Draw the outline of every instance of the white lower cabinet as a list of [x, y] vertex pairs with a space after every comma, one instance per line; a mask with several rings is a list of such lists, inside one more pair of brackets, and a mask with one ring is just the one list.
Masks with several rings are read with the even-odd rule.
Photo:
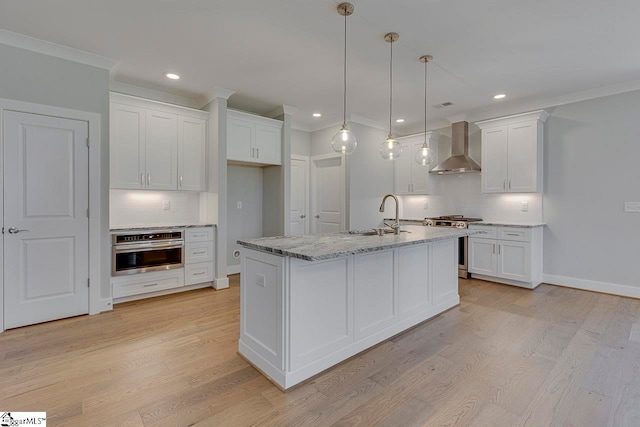
[[495, 227], [471, 225], [469, 229], [480, 230], [484, 233], [482, 235], [469, 237], [469, 264], [468, 269], [473, 277], [529, 288], [534, 288], [541, 283], [542, 269], [542, 228]]
[[112, 277], [112, 283], [113, 299], [120, 298], [160, 291], [184, 286], [184, 273], [183, 269], [174, 269], [165, 271], [151, 272], [126, 276]]
[[313, 262], [265, 253], [247, 248], [243, 249], [241, 263], [241, 324], [239, 352], [275, 382], [286, 389], [372, 346], [430, 318], [459, 303], [457, 272], [457, 239], [390, 249]]

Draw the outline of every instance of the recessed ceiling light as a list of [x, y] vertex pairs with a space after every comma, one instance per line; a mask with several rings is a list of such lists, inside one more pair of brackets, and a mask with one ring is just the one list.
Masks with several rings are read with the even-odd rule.
[[322, 114], [320, 113], [313, 113], [313, 117], [314, 117], [318, 118], [322, 116]]
[[165, 76], [170, 79], [175, 80], [181, 79], [180, 78], [180, 76], [174, 73], [166, 73]]
[[494, 96], [494, 99], [502, 99], [506, 97], [506, 95], [504, 94], [498, 94]]
[[400, 118], [396, 119], [397, 124], [398, 123], [402, 123], [405, 122], [405, 119], [401, 118]]

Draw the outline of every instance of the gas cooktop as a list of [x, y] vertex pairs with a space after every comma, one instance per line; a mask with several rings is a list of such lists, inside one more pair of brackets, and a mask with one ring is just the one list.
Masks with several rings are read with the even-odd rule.
[[425, 218], [423, 221], [423, 225], [428, 226], [445, 227], [464, 228], [468, 228], [468, 223], [482, 221], [482, 218], [467, 218], [462, 215], [447, 215], [434, 218]]

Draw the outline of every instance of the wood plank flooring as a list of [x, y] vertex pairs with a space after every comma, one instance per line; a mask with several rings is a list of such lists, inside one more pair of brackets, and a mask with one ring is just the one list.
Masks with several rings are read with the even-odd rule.
[[229, 291], [206, 289], [118, 305], [112, 312], [63, 320], [7, 331], [0, 336], [0, 410], [23, 411], [47, 411], [50, 426], [494, 426], [640, 426], [640, 300], [543, 285], [533, 291], [476, 280], [460, 280], [461, 305], [328, 371], [286, 394], [280, 391], [236, 354], [239, 331], [239, 279], [234, 275]]

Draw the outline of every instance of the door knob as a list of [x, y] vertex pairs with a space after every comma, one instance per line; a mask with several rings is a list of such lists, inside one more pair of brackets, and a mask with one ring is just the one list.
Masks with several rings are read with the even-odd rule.
[[319, 219], [320, 217], [320, 215], [315, 215], [314, 218]]
[[305, 217], [306, 219], [306, 215], [302, 214], [304, 215], [300, 215], [300, 218], [304, 219]]
[[25, 231], [29, 231], [26, 229], [19, 229], [15, 227], [12, 227], [8, 229], [8, 232], [11, 234], [16, 234]]

